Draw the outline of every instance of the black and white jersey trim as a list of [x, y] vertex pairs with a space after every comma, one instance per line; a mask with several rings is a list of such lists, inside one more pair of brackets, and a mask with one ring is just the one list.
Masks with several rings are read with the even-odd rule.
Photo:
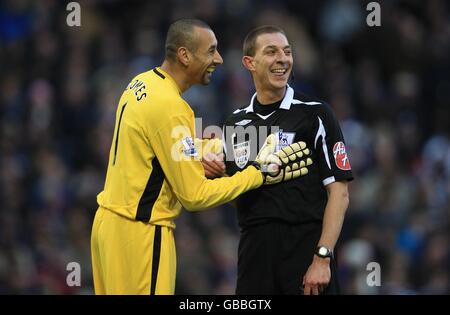
[[326, 178], [322, 181], [324, 186], [326, 186], [330, 184], [335, 182], [336, 181], [334, 176], [331, 176]]
[[317, 149], [317, 143], [320, 136], [322, 139], [322, 147], [323, 153], [327, 163], [328, 168], [331, 170], [331, 166], [329, 158], [327, 145], [326, 140], [326, 131], [322, 121], [319, 116], [318, 118], [319, 124], [318, 130], [316, 134], [314, 144], [314, 148]]
[[[290, 110], [292, 104], [293, 105], [303, 104], [306, 105], [318, 105], [322, 104], [322, 103], [314, 101], [305, 102], [300, 100], [294, 99], [294, 90], [288, 85], [287, 84], [287, 89], [284, 97], [282, 102], [281, 103], [279, 108], [282, 109], [286, 110]], [[255, 93], [252, 97], [250, 103], [247, 107], [240, 109], [235, 110], [232, 114], [237, 114], [244, 111], [247, 113], [254, 112], [254, 106], [253, 108], [254, 100], [257, 94]], [[259, 116], [263, 119], [267, 119], [266, 118]]]

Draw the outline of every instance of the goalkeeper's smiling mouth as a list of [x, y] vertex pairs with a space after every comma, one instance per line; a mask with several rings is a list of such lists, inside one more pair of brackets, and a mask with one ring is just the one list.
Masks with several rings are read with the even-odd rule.
[[216, 67], [215, 65], [210, 65], [212, 66], [208, 66], [206, 70], [206, 73], [210, 75], [215, 71]]

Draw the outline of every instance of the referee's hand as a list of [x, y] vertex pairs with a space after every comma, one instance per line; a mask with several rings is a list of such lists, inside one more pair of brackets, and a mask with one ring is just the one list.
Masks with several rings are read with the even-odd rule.
[[205, 176], [210, 179], [211, 179], [224, 176], [225, 174], [224, 154], [222, 153], [218, 154], [212, 153], [207, 153], [203, 158], [201, 162], [205, 171]]
[[309, 267], [303, 279], [304, 291], [304, 295], [317, 295], [324, 292], [330, 281], [331, 277], [330, 262], [330, 258], [321, 258], [315, 255], [314, 254], [313, 262]]

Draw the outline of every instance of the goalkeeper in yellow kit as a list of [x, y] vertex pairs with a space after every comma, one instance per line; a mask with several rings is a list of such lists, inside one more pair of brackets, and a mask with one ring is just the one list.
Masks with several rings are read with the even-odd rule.
[[275, 153], [275, 138], [270, 135], [260, 150], [253, 167], [249, 167], [233, 176], [211, 180], [207, 179], [199, 157], [199, 150], [195, 147], [194, 112], [180, 95], [195, 84], [208, 84], [216, 66], [223, 61], [217, 50], [217, 41], [213, 32], [208, 25], [198, 20], [179, 20], [170, 26], [166, 40], [166, 56], [162, 65], [135, 77], [126, 88], [118, 104], [115, 127], [104, 189], [97, 197], [99, 206], [94, 219], [91, 238], [91, 247], [95, 294], [173, 294], [175, 289], [176, 255], [173, 231], [175, 227], [174, 220], [179, 215], [182, 206], [188, 210], [195, 211], [213, 207], [230, 201], [246, 191], [257, 188], [264, 184], [274, 184], [307, 174], [307, 166], [313, 162], [308, 157], [309, 151], [301, 141]]

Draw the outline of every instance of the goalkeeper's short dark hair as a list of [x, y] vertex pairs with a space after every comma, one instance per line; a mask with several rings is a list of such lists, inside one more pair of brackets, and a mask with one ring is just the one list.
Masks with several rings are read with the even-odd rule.
[[256, 41], [259, 36], [263, 34], [281, 33], [282, 34], [287, 37], [284, 31], [280, 28], [276, 26], [270, 25], [265, 25], [256, 28], [250, 31], [245, 38], [243, 46], [243, 52], [244, 56], [251, 56], [253, 57], [255, 55]]
[[166, 38], [165, 47], [165, 58], [172, 61], [175, 61], [178, 48], [185, 47], [191, 51], [196, 53], [197, 47], [197, 38], [195, 38], [194, 28], [197, 27], [211, 29], [211, 27], [206, 23], [200, 20], [196, 19], [180, 19], [171, 24], [168, 30]]

